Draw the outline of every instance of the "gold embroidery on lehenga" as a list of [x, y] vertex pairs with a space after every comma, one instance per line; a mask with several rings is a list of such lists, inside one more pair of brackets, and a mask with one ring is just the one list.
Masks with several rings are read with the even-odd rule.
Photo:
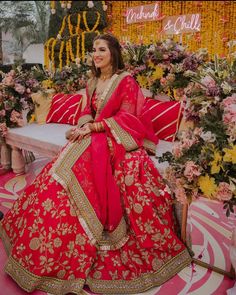
[[187, 266], [191, 261], [191, 259], [187, 250], [183, 251], [176, 256], [165, 263], [163, 265], [158, 271], [146, 273], [132, 280], [125, 280], [125, 276], [123, 280], [118, 279], [112, 280], [106, 281], [108, 280], [101, 280], [89, 277], [86, 281], [88, 285], [92, 292], [97, 293], [116, 293], [127, 294], [131, 293], [133, 294], [137, 293], [144, 292], [152, 287], [161, 285], [170, 278], [177, 273], [183, 268], [183, 265]]
[[109, 233], [108, 237], [104, 241], [103, 230], [103, 226], [97, 217], [97, 216], [87, 197], [75, 176], [72, 170], [72, 168], [75, 163], [92, 142], [90, 137], [83, 140], [79, 143], [70, 144], [64, 149], [59, 157], [51, 169], [51, 173], [53, 178], [60, 183], [65, 189], [69, 191], [77, 208], [77, 215], [80, 223], [84, 230], [88, 236], [92, 244], [96, 244], [97, 243], [96, 247], [101, 247], [104, 249], [116, 249], [124, 245], [128, 239], [126, 235], [126, 224], [123, 218], [117, 228], [113, 233]]
[[126, 151], [131, 151], [137, 149], [138, 147], [137, 143], [135, 141], [131, 135], [122, 128], [120, 126], [113, 118], [109, 118], [104, 120], [107, 124], [111, 130], [112, 133], [118, 144], [119, 143], [123, 143], [121, 144], [125, 147]]

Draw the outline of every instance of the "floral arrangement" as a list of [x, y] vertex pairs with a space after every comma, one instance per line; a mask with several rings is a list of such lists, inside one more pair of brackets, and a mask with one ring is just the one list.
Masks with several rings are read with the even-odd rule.
[[184, 89], [188, 86], [191, 80], [191, 76], [196, 72], [199, 67], [207, 58], [207, 51], [203, 49], [194, 54], [187, 52], [187, 48], [177, 43], [170, 39], [148, 46], [142, 45], [133, 45], [129, 44], [124, 46], [124, 54], [126, 61], [127, 69], [135, 78], [142, 88], [148, 89], [155, 95], [159, 93], [167, 94], [171, 99], [175, 100], [184, 99], [185, 95]]
[[34, 68], [32, 73], [35, 78], [40, 82], [41, 90], [50, 89], [54, 89], [56, 93], [74, 93], [81, 89], [86, 87], [87, 81], [90, 75], [90, 57], [86, 55], [86, 61], [82, 62], [80, 59], [76, 59], [76, 63], [72, 63], [68, 66], [64, 66], [61, 70], [57, 68], [55, 72], [51, 72], [46, 69]]
[[160, 159], [160, 161], [168, 161], [170, 165], [166, 171], [165, 177], [175, 193], [176, 199], [182, 203], [190, 202], [201, 196], [224, 202], [224, 207], [227, 216], [234, 212], [234, 207], [236, 204], [236, 60], [230, 62], [225, 59], [218, 60], [216, 57], [215, 62], [210, 63], [201, 69], [196, 77], [192, 78], [194, 83], [187, 93], [187, 104], [185, 110], [185, 120], [193, 125], [179, 134], [179, 142], [175, 144], [172, 153], [166, 152]]
[[125, 69], [133, 76], [142, 88], [149, 88], [148, 82], [147, 80], [148, 66], [146, 60], [147, 62], [147, 51], [149, 46], [147, 45], [142, 44], [136, 45], [128, 42], [122, 46], [122, 54], [125, 65]]
[[22, 70], [20, 65], [6, 74], [1, 71], [2, 79], [0, 86], [0, 134], [4, 136], [7, 132], [7, 128], [10, 127], [22, 126], [28, 121], [29, 121], [34, 111], [34, 104], [31, 98], [31, 93], [37, 91], [39, 88], [39, 83], [33, 76], [31, 72], [27, 70]]

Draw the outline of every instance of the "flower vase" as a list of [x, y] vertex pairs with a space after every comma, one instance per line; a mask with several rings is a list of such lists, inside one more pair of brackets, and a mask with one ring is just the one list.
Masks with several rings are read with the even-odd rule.
[[[235, 272], [236, 270], [236, 228], [235, 226], [232, 232], [232, 235], [231, 244], [229, 248], [230, 257], [231, 263], [234, 269]], [[236, 280], [235, 283], [233, 287], [233, 288], [227, 290], [227, 295], [232, 295], [236, 294]]]

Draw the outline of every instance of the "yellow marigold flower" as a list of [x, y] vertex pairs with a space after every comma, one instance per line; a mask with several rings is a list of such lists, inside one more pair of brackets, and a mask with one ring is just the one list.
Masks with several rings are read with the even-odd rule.
[[217, 151], [215, 151], [214, 154], [214, 160], [210, 163], [211, 167], [211, 174], [214, 174], [219, 173], [222, 166], [221, 163], [222, 165], [222, 158], [221, 154]]
[[158, 65], [155, 69], [155, 70], [152, 74], [152, 78], [155, 80], [162, 78], [164, 73], [163, 69], [159, 66]]
[[208, 176], [210, 175], [206, 175], [204, 176], [200, 176], [198, 182], [198, 184], [203, 194], [207, 197], [212, 198], [214, 195], [217, 189], [217, 185], [215, 183], [215, 179], [211, 177]]
[[47, 80], [43, 80], [42, 83], [42, 87], [46, 89], [52, 88], [53, 84], [53, 81], [48, 79]]
[[224, 161], [227, 162], [233, 162], [231, 163], [236, 164], [236, 145], [230, 145], [233, 147], [229, 149], [228, 148], [224, 148], [223, 150], [225, 154], [223, 158]]
[[148, 82], [147, 77], [143, 76], [139, 74], [138, 76], [137, 74], [137, 78], [136, 78], [141, 88], [146, 88], [148, 84]]
[[151, 68], [155, 69], [155, 66], [153, 62], [149, 60], [148, 63], [148, 67]]
[[36, 121], [35, 114], [32, 114], [30, 119], [29, 122], [30, 123], [34, 123], [32, 122]]

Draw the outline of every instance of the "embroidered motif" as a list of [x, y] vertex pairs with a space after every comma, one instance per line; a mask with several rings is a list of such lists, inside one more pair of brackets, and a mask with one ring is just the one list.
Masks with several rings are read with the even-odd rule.
[[138, 147], [137, 143], [135, 141], [131, 135], [123, 129], [120, 126], [113, 118], [109, 118], [104, 120], [110, 128], [111, 132], [116, 140], [118, 144], [122, 144], [125, 147], [126, 151], [131, 151], [137, 149]]

